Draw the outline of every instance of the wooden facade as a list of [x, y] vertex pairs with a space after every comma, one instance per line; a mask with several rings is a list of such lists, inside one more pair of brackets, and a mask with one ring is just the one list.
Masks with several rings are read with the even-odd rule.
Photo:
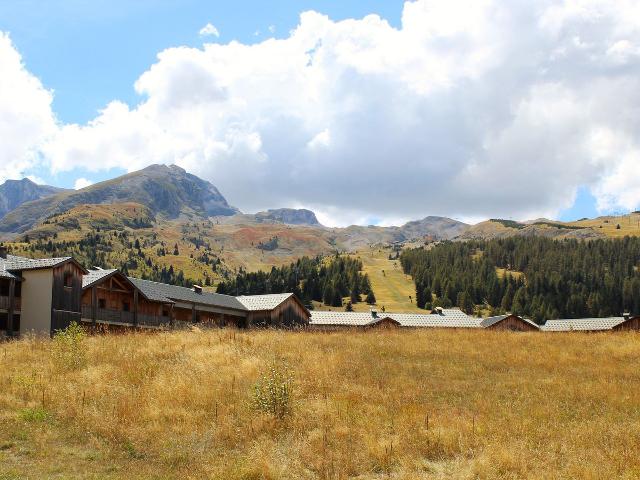
[[386, 317], [382, 317], [378, 320], [371, 323], [365, 326], [365, 329], [374, 329], [378, 330], [395, 329], [401, 327], [401, 323], [388, 316]]
[[183, 325], [190, 324], [200, 324], [204, 326], [219, 327], [233, 326], [239, 328], [247, 328], [247, 312], [217, 307], [205, 304], [180, 302], [176, 302], [173, 309], [175, 321]]
[[249, 312], [246, 324], [247, 327], [261, 327], [266, 328], [270, 327], [279, 328], [294, 328], [308, 325], [310, 316], [309, 312], [303, 304], [299, 301], [295, 295], [292, 295], [275, 308], [271, 310], [261, 310]]
[[73, 322], [80, 323], [81, 319], [81, 310], [82, 278], [86, 271], [83, 267], [73, 260], [61, 264], [53, 268], [52, 306], [51, 327], [51, 333], [67, 328]]
[[486, 327], [487, 329], [492, 330], [501, 330], [523, 332], [533, 331], [537, 331], [540, 329], [530, 323], [525, 321], [520, 317], [516, 315], [511, 314], [491, 325]]
[[21, 282], [13, 278], [0, 278], [0, 335], [12, 336], [20, 330], [21, 298]]
[[611, 329], [614, 331], [636, 331], [640, 330], [640, 315], [632, 316], [627, 319], [623, 322], [616, 326]]
[[147, 300], [125, 275], [116, 271], [85, 287], [81, 299], [82, 321], [95, 325], [102, 324], [121, 326], [151, 328], [169, 325], [171, 321], [172, 304]]

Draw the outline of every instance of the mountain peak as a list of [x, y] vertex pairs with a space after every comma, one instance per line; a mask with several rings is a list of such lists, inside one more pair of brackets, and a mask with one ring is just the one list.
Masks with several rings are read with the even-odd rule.
[[183, 214], [204, 217], [233, 215], [240, 212], [237, 208], [230, 206], [215, 186], [209, 182], [187, 172], [180, 167], [173, 165], [154, 164], [140, 170], [113, 179], [98, 183], [77, 191], [65, 191], [45, 200], [35, 200], [22, 204], [0, 221], [0, 231], [10, 233], [22, 233], [52, 215], [61, 213], [79, 205], [88, 204], [109, 204], [131, 202], [147, 206], [154, 215], [160, 214], [173, 219]]
[[27, 178], [19, 180], [6, 180], [0, 187], [0, 219], [8, 213], [17, 208], [24, 203], [29, 201], [36, 200], [50, 196], [62, 191], [63, 189], [45, 185], [39, 185]]
[[281, 208], [279, 209], [270, 209], [266, 211], [259, 212], [255, 214], [256, 221], [264, 223], [281, 223], [293, 225], [320, 225], [314, 212], [310, 210], [306, 209]]
[[185, 169], [175, 164], [168, 165], [163, 163], [159, 164], [152, 164], [137, 171], [131, 173], [137, 174], [145, 172], [150, 172], [165, 173], [174, 172], [187, 173]]
[[[38, 184], [26, 177], [25, 178], [19, 179], [7, 179], [3, 185], [0, 185], [0, 187], [7, 185], [29, 185], [38, 186]], [[56, 188], [54, 187], [49, 187], [52, 188]]]

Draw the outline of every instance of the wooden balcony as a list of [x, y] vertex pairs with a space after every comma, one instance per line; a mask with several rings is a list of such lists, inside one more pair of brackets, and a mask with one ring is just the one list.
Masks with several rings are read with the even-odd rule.
[[[9, 307], [9, 297], [7, 296], [0, 296], [0, 310], [2, 310], [7, 311]], [[14, 311], [16, 312], [20, 312], [21, 310], [21, 298], [19, 297], [14, 297]]]
[[[98, 308], [96, 311], [96, 321], [100, 323], [105, 323], [117, 325], [130, 326], [134, 326], [134, 313], [130, 311], [126, 311], [111, 309], [104, 309]], [[138, 326], [142, 327], [157, 328], [170, 323], [170, 318], [166, 316], [155, 316], [142, 314], [138, 314]], [[92, 313], [93, 310], [91, 305], [82, 305], [82, 320], [86, 322], [91, 322], [93, 318]]]

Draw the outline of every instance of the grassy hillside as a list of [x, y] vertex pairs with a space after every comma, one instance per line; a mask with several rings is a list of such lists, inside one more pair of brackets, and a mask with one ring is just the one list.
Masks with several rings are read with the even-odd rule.
[[640, 213], [633, 213], [619, 216], [605, 216], [592, 219], [586, 219], [570, 222], [561, 222], [542, 219], [524, 223], [515, 222], [511, 220], [494, 219], [481, 222], [470, 227], [459, 236], [460, 239], [481, 239], [504, 238], [514, 236], [542, 236], [559, 239], [570, 238], [588, 239], [609, 237], [640, 236]]
[[629, 215], [617, 216], [606, 216], [593, 219], [587, 219], [568, 223], [572, 225], [583, 227], [588, 227], [609, 237], [639, 236], [640, 234], [640, 214], [634, 213]]
[[411, 277], [404, 274], [398, 260], [389, 260], [389, 255], [393, 250], [374, 246], [366, 250], [359, 251], [358, 255], [363, 263], [363, 271], [369, 275], [373, 290], [376, 296], [378, 308], [384, 306], [387, 311], [404, 311], [409, 312], [413, 311], [425, 313], [424, 309], [419, 311], [415, 304], [415, 286]]
[[[150, 209], [140, 204], [129, 202], [115, 204], [81, 205], [61, 214], [52, 216], [26, 234], [27, 242], [10, 243], [13, 253], [34, 256], [73, 255], [88, 266], [119, 267], [127, 263], [130, 274], [141, 275], [149, 273], [150, 267], [144, 262], [149, 261], [154, 265], [183, 271], [185, 276], [201, 282], [208, 276], [213, 285], [241, 267], [247, 270], [270, 270], [273, 265], [285, 265], [301, 257], [329, 254], [337, 250], [326, 230], [312, 227], [296, 227], [280, 224], [256, 224], [250, 225], [218, 224], [210, 220], [193, 221], [185, 218], [171, 219], [155, 218]], [[270, 250], [260, 246], [268, 244], [276, 238], [277, 248]], [[215, 268], [206, 259], [218, 261]], [[135, 246], [137, 241], [140, 246], [140, 254]], [[97, 245], [91, 238], [95, 240], [97, 234], [99, 238]], [[100, 259], [92, 257], [98, 251]]]
[[[52, 341], [27, 339], [2, 345], [0, 383], [0, 479], [76, 478], [127, 479], [173, 479], [222, 478], [226, 479], [427, 478], [441, 479], [546, 478], [637, 478], [640, 474], [640, 457], [636, 454], [640, 435], [640, 374], [634, 361], [640, 354], [640, 341], [635, 333], [591, 335], [461, 331], [416, 331], [316, 333], [218, 330], [214, 331], [98, 336], [77, 343], [75, 349], [66, 349]], [[283, 402], [282, 420], [256, 408], [255, 383], [264, 375], [277, 381], [266, 369], [275, 362], [277, 374], [289, 366], [291, 402]]]
[[[370, 280], [372, 289], [377, 299], [375, 307], [380, 310], [383, 306], [386, 311], [426, 313], [425, 310], [418, 309], [415, 304], [415, 286], [411, 276], [403, 274], [398, 260], [389, 260], [389, 255], [394, 252], [390, 247], [373, 246], [359, 250], [353, 253], [345, 254], [361, 260], [363, 265], [363, 274], [367, 274]], [[363, 301], [352, 305], [355, 312], [368, 312], [372, 306]], [[315, 310], [334, 311], [343, 311], [345, 308], [327, 306], [314, 302]], [[346, 296], [343, 300], [344, 306], [350, 299]]]

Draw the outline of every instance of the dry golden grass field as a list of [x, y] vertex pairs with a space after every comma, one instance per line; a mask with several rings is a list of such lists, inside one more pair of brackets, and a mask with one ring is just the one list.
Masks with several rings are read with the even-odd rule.
[[[483, 331], [289, 332], [217, 330], [150, 334], [103, 335], [68, 341], [27, 339], [0, 345], [0, 479], [78, 478], [343, 479], [587, 478], [638, 478], [640, 474], [640, 335], [632, 333], [606, 334], [523, 334]], [[280, 416], [256, 408], [269, 404], [269, 391], [277, 393]], [[255, 384], [266, 374], [275, 390], [263, 389], [256, 395]], [[267, 372], [275, 364], [275, 374]]]

